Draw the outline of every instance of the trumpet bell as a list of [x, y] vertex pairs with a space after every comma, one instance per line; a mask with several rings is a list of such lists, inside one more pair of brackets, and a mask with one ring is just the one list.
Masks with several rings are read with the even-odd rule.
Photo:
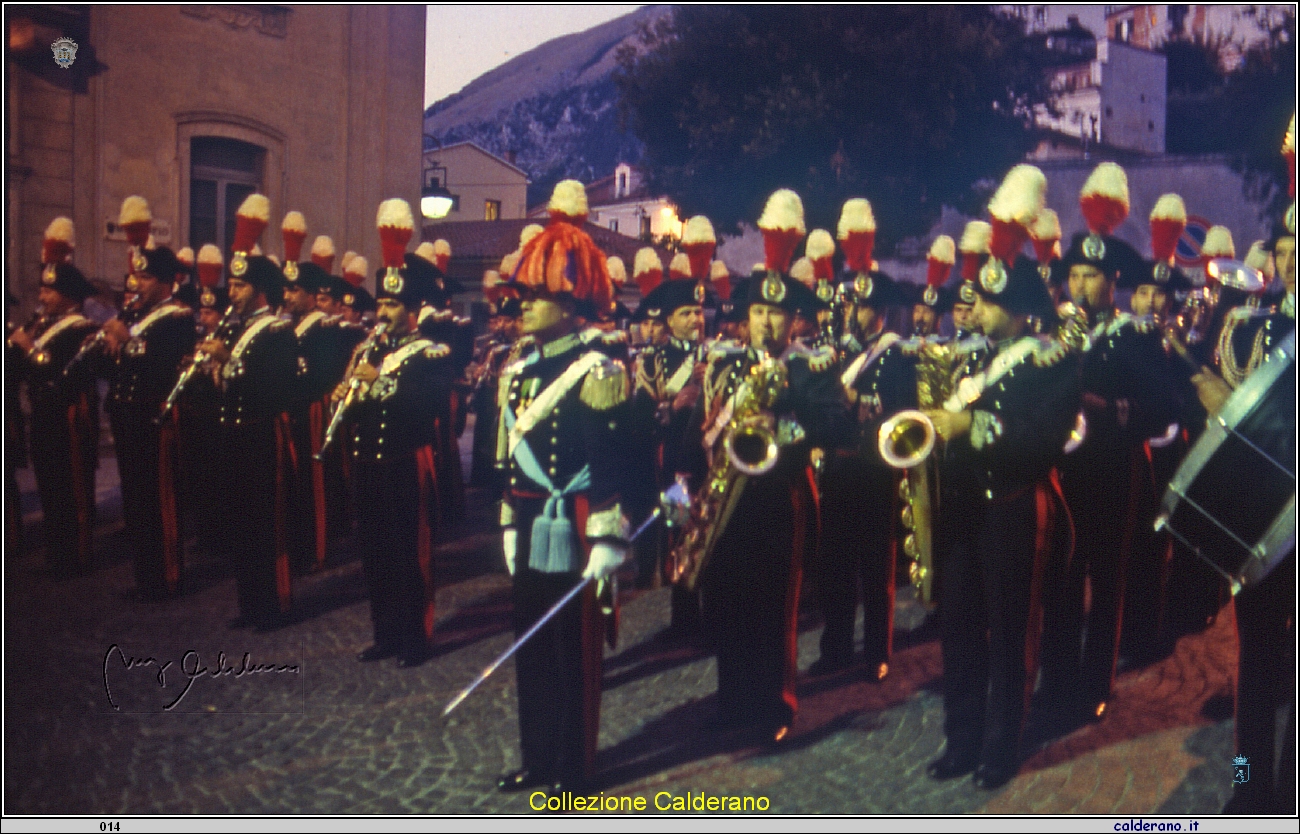
[[892, 416], [881, 425], [878, 435], [878, 448], [883, 460], [892, 467], [900, 469], [909, 469], [923, 462], [933, 450], [936, 436], [934, 425], [924, 413], [914, 410], [904, 410]]

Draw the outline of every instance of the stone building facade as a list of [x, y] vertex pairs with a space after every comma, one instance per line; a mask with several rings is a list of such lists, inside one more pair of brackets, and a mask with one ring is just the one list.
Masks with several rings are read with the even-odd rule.
[[[418, 207], [420, 194], [425, 14], [423, 6], [280, 6], [260, 5], [14, 7], [9, 13], [8, 107], [8, 282], [26, 312], [35, 304], [42, 231], [54, 216], [70, 215], [77, 227], [76, 264], [90, 277], [121, 287], [128, 244], [115, 222], [122, 199], [135, 193], [145, 197], [153, 208], [155, 240], [174, 248], [216, 241], [228, 254], [231, 220], [242, 196], [257, 189], [269, 197], [273, 218], [261, 244], [268, 253], [280, 253], [279, 221], [289, 209], [306, 215], [309, 238], [328, 233], [340, 253], [351, 248], [378, 263], [379, 243], [374, 225], [378, 203], [399, 196]], [[54, 66], [50, 43], [61, 35], [80, 41], [76, 62], [68, 71]]]

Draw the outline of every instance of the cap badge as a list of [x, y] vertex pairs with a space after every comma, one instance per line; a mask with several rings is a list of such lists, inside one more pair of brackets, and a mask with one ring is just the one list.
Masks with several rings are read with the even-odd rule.
[[55, 264], [47, 264], [42, 273], [42, 282], [47, 285], [53, 285], [57, 279], [57, 273]]
[[818, 282], [816, 292], [817, 297], [824, 303], [831, 303], [835, 295], [835, 288], [827, 281], [823, 279]]
[[999, 295], [1006, 289], [1008, 281], [1007, 271], [1001, 261], [991, 257], [980, 271], [980, 281], [984, 290], [994, 295]]
[[694, 298], [697, 304], [703, 304], [706, 297], [706, 291], [704, 285], [701, 283], [697, 283], [694, 289]]
[[933, 286], [927, 286], [923, 294], [923, 301], [925, 305], [933, 307], [938, 303], [939, 298], [937, 289]]
[[1100, 261], [1104, 259], [1106, 254], [1106, 247], [1104, 241], [1099, 235], [1093, 234], [1089, 234], [1082, 243], [1082, 253], [1084, 257], [1091, 261]]
[[1046, 285], [1051, 286], [1051, 282], [1052, 272], [1050, 264], [1045, 263], [1039, 265], [1038, 269], [1040, 276]]
[[206, 307], [214, 307], [216, 303], [216, 297], [214, 292], [209, 288], [205, 288], [200, 296], [200, 305]]
[[976, 301], [976, 295], [973, 283], [969, 281], [962, 282], [959, 292], [959, 295], [962, 302], [969, 305], [973, 305]]
[[659, 308], [647, 308], [647, 316], [653, 318], [659, 318], [662, 314], [662, 310]]
[[865, 273], [859, 273], [855, 278], [853, 286], [855, 294], [860, 298], [864, 300], [869, 299], [873, 293], [874, 289], [874, 283], [871, 277]]
[[291, 282], [297, 282], [299, 275], [299, 271], [298, 264], [294, 261], [287, 261], [284, 268], [283, 272], [286, 279]]
[[125, 290], [134, 293], [139, 291], [139, 280], [137, 275], [133, 273], [127, 276], [125, 282]]
[[342, 299], [342, 303], [347, 306], [354, 306], [356, 299], [355, 295], [351, 293], [345, 293]]
[[769, 270], [761, 285], [761, 295], [765, 302], [778, 305], [786, 299], [787, 289], [779, 273]]
[[405, 285], [403, 277], [397, 269], [393, 267], [389, 267], [384, 275], [383, 284], [383, 288], [385, 292], [395, 295], [399, 295], [403, 292]]
[[239, 277], [243, 276], [248, 270], [247, 256], [245, 252], [237, 251], [233, 253], [230, 265], [230, 272], [232, 276]]
[[1171, 277], [1171, 269], [1169, 265], [1163, 261], [1157, 263], [1153, 270], [1153, 278], [1157, 284], [1162, 285], [1168, 283]]
[[133, 249], [131, 259], [131, 266], [134, 271], [143, 272], [147, 270], [147, 262], [144, 256], [137, 250]]

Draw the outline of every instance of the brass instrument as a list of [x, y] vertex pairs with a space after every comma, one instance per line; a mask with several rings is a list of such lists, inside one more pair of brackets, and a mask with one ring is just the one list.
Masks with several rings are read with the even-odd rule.
[[[8, 326], [6, 345], [8, 349], [13, 349], [18, 348], [18, 344], [12, 340], [13, 335], [20, 330], [26, 332], [30, 332], [45, 316], [45, 309], [43, 304], [37, 306], [27, 321], [20, 327], [14, 327], [11, 322]], [[49, 357], [43, 351], [40, 353], [46, 357], [43, 363], [39, 354], [32, 358], [37, 361], [37, 364], [43, 364], [48, 361]]]
[[[174, 407], [180, 395], [186, 386], [197, 374], [210, 357], [202, 350], [196, 352], [189, 366], [180, 374], [176, 383], [163, 404], [160, 415], [155, 419], [155, 423], [161, 424]], [[228, 307], [213, 334], [213, 338], [224, 339], [228, 338], [227, 331], [233, 319], [235, 312], [235, 305], [231, 303]]]
[[105, 329], [101, 327], [93, 336], [87, 338], [76, 353], [63, 368], [63, 376], [68, 376], [85, 358], [105, 344], [107, 340], [107, 334]]
[[[751, 368], [735, 395], [733, 412], [724, 430], [721, 448], [712, 458], [709, 472], [701, 493], [682, 524], [683, 535], [670, 554], [669, 579], [692, 591], [696, 589], [700, 573], [707, 562], [742, 493], [746, 478], [767, 473], [775, 467], [779, 457], [779, 447], [774, 430], [766, 425], [772, 418], [771, 409], [789, 381], [784, 356], [777, 359], [767, 356]], [[681, 504], [665, 495], [665, 505]]]
[[[362, 390], [364, 383], [351, 372], [357, 367], [355, 363], [349, 373], [347, 393], [335, 409], [325, 433], [320, 450], [312, 455], [315, 460], [322, 461], [326, 451], [332, 444], [344, 421], [346, 415], [356, 401], [364, 394]], [[372, 352], [388, 326], [388, 322], [380, 322], [367, 339], [358, 349], [355, 355], [360, 358], [358, 364], [370, 361]]]

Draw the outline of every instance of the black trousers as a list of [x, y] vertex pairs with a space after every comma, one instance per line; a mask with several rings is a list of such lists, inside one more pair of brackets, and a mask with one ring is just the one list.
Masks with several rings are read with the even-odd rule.
[[282, 468], [287, 454], [288, 435], [272, 421], [223, 426], [223, 487], [229, 510], [231, 547], [240, 615], [259, 623], [265, 623], [288, 611], [290, 602], [290, 584], [288, 556], [284, 549], [286, 520], [284, 515], [287, 486]]
[[810, 470], [779, 466], [773, 473], [750, 479], [699, 580], [705, 634], [713, 643], [717, 659], [719, 714], [724, 720], [767, 728], [791, 724], [798, 708], [794, 685], [797, 668], [797, 611], [804, 556], [816, 545], [817, 511]]
[[[152, 421], [159, 408], [128, 406], [115, 408], [110, 414], [110, 423], [113, 433], [120, 479], [124, 521], [135, 550], [134, 569], [137, 587], [144, 596], [157, 597], [178, 591], [180, 543], [173, 527], [170, 535], [164, 528], [162, 449], [163, 430]], [[177, 481], [176, 463], [174, 456], [169, 462], [167, 475], [173, 490]], [[171, 521], [178, 523], [175, 494], [172, 490], [169, 495]]]
[[[1247, 757], [1250, 767], [1250, 781], [1234, 785], [1234, 800], [1248, 805], [1239, 810], [1244, 813], [1294, 814], [1296, 806], [1294, 775], [1295, 743], [1295, 623], [1296, 563], [1294, 550], [1256, 587], [1244, 589], [1234, 598], [1239, 648], [1235, 725], [1237, 754]], [[1288, 707], [1288, 719], [1280, 769], [1274, 772], [1277, 709]]]
[[841, 460], [830, 465], [821, 480], [821, 532], [814, 571], [825, 622], [820, 646], [822, 657], [834, 662], [850, 662], [854, 653], [854, 621], [859, 598], [864, 607], [864, 654], [867, 664], [885, 663], [891, 658], [896, 568], [894, 541], [898, 474], [881, 466], [871, 466], [857, 460]]
[[71, 406], [33, 404], [30, 432], [31, 458], [41, 503], [48, 564], [59, 572], [76, 572], [90, 570], [93, 557], [93, 535], [95, 523], [95, 475], [98, 453], [98, 404], [88, 396]]
[[[1119, 636], [1123, 612], [1128, 544], [1126, 537], [1132, 530], [1131, 508], [1133, 472], [1129, 452], [1118, 448], [1086, 452], [1082, 449], [1060, 469], [1061, 487], [1076, 530], [1073, 555], [1063, 570], [1053, 572], [1044, 597], [1043, 674], [1048, 688], [1076, 696], [1081, 703], [1092, 705], [1109, 699], [1118, 656]], [[1085, 584], [1091, 601], [1085, 611]]]
[[[357, 524], [356, 549], [361, 556], [369, 597], [375, 644], [404, 653], [416, 653], [428, 647], [433, 625], [432, 520], [436, 511], [432, 501], [432, 470], [421, 466], [415, 453], [406, 453], [376, 461], [353, 459], [353, 469], [357, 487]], [[427, 447], [422, 454], [432, 456]]]
[[1049, 529], [1054, 519], [1047, 486], [1042, 485], [1018, 496], [984, 506], [982, 511], [969, 515], [971, 523], [953, 534], [952, 549], [947, 553], [940, 611], [943, 666], [944, 726], [949, 753], [997, 767], [1014, 766], [1019, 762], [1019, 745], [1027, 702], [1029, 675], [1038, 638], [1033, 595], [1041, 580], [1040, 529]]

